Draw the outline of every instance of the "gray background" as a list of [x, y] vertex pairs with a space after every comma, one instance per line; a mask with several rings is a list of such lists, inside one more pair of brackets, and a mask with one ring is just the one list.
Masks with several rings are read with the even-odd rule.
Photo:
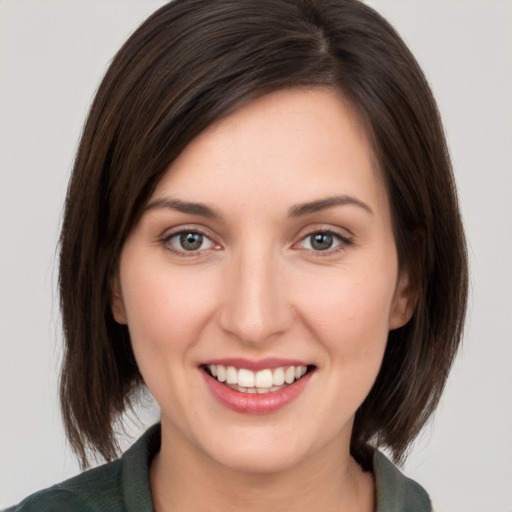
[[[64, 439], [56, 397], [57, 368], [61, 351], [56, 294], [56, 242], [66, 185], [80, 131], [90, 100], [109, 60], [128, 35], [154, 9], [165, 2], [157, 0], [0, 0], [0, 479], [0, 506], [10, 505], [30, 493], [79, 472]], [[512, 2], [508, 0], [376, 0], [369, 2], [397, 27], [426, 71], [440, 105], [453, 158], [470, 246], [472, 274], [472, 293], [464, 347], [456, 363], [440, 407], [433, 422], [415, 444], [404, 470], [430, 490], [437, 512], [504, 512], [512, 510], [512, 60]], [[142, 413], [142, 421], [128, 424], [134, 436], [158, 414], [151, 407]]]

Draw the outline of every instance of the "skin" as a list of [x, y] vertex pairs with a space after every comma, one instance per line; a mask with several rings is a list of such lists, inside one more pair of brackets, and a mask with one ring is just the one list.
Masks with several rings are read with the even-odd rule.
[[[350, 457], [349, 446], [354, 414], [370, 390], [380, 368], [389, 331], [408, 322], [415, 300], [406, 275], [399, 271], [388, 198], [364, 130], [354, 110], [333, 90], [317, 88], [279, 91], [254, 100], [203, 132], [183, 151], [158, 184], [146, 210], [123, 247], [118, 275], [114, 282], [112, 308], [116, 321], [128, 324], [135, 355], [146, 383], [162, 410], [162, 448], [151, 466], [151, 489], [156, 510], [256, 510], [335, 511], [371, 511], [375, 508], [373, 479]], [[254, 360], [270, 357], [296, 358], [316, 367], [302, 394], [272, 414], [254, 415], [230, 411], [213, 397], [202, 378], [200, 365], [209, 359], [239, 357]], [[205, 234], [199, 250], [186, 252], [177, 233], [189, 231]], [[206, 204], [218, 217], [176, 210], [174, 200]], [[322, 200], [342, 195], [343, 202], [311, 212], [298, 211], [297, 205]], [[311, 233], [334, 233], [332, 246], [322, 251], [312, 244]]]

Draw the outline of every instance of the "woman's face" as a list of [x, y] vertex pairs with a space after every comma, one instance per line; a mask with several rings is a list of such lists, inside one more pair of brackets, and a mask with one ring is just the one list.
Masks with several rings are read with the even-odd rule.
[[399, 275], [388, 199], [362, 125], [347, 103], [329, 89], [319, 88], [310, 90], [283, 90], [253, 101], [206, 130], [186, 148], [159, 182], [142, 217], [123, 247], [112, 307], [116, 321], [128, 324], [135, 355], [146, 384], [161, 407], [163, 436], [187, 453], [240, 471], [276, 471], [337, 453], [347, 454], [354, 415], [370, 390], [380, 368], [389, 331], [407, 322], [412, 309], [406, 277]]

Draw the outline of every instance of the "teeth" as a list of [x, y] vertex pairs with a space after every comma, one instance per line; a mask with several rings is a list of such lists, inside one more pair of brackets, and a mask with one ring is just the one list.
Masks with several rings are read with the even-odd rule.
[[269, 368], [264, 370], [258, 371], [255, 376], [255, 387], [258, 388], [270, 388], [272, 385], [272, 372]]
[[295, 379], [295, 369], [294, 367], [290, 367], [286, 369], [285, 374], [285, 381], [287, 384], [291, 384]]
[[303, 365], [298, 366], [280, 367], [273, 369], [266, 369], [256, 372], [243, 368], [237, 370], [234, 366], [214, 365], [209, 365], [208, 367], [211, 374], [214, 377], [220, 382], [228, 385], [232, 388], [245, 393], [257, 393], [262, 394], [276, 391], [288, 384], [290, 384], [304, 376], [307, 371], [307, 367]]
[[285, 383], [285, 372], [283, 368], [282, 367], [280, 368], [276, 368], [273, 372], [272, 377], [272, 381], [274, 386], [279, 386]]
[[238, 376], [236, 368], [232, 366], [228, 366], [226, 369], [226, 380], [227, 384], [238, 384]]
[[221, 383], [226, 381], [226, 368], [222, 365], [216, 365], [217, 376], [216, 377], [219, 382], [221, 382]]
[[253, 372], [246, 369], [240, 369], [238, 372], [238, 385], [243, 387], [250, 388], [254, 387], [255, 380], [255, 376]]

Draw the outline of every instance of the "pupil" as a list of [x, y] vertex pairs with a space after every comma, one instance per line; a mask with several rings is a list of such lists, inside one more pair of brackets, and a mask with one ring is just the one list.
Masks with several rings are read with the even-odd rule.
[[203, 235], [196, 233], [183, 233], [180, 237], [180, 242], [182, 247], [186, 250], [192, 251], [197, 250], [201, 247], [203, 239]]
[[332, 245], [333, 241], [333, 235], [326, 233], [318, 233], [313, 236], [312, 243], [312, 247], [317, 250], [325, 250], [329, 249]]

